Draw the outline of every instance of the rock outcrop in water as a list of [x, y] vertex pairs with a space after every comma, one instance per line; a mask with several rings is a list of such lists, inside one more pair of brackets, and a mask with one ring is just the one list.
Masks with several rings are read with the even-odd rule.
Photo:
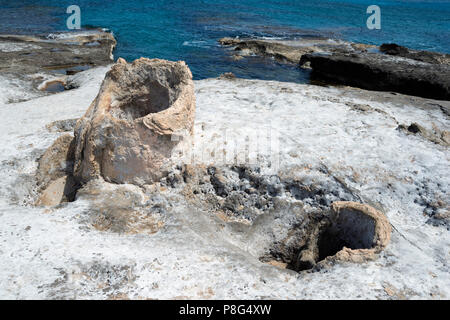
[[309, 54], [303, 55], [300, 61], [300, 65], [307, 63], [313, 68], [312, 78], [316, 80], [347, 85], [371, 90], [392, 91], [417, 96], [441, 100], [450, 100], [450, 66], [443, 64], [434, 64], [406, 58], [374, 53], [357, 53], [348, 54], [335, 53], [331, 54]]
[[5, 73], [24, 74], [31, 74], [45, 71], [50, 73], [70, 75], [96, 66], [106, 65], [112, 62], [113, 57], [112, 53], [116, 45], [116, 41], [112, 33], [101, 31], [103, 30], [91, 30], [89, 31], [60, 33], [44, 36], [0, 35], [0, 70]]
[[427, 63], [436, 64], [441, 64], [450, 65], [450, 55], [446, 54], [436, 53], [438, 52], [423, 51], [413, 50], [403, 46], [398, 45], [393, 43], [383, 44], [379, 47], [380, 52], [384, 53], [388, 55], [396, 56], [415, 60]]
[[73, 137], [69, 134], [64, 134], [57, 139], [45, 152], [38, 161], [38, 167], [36, 175], [37, 184], [40, 191], [40, 196], [36, 203], [37, 205], [50, 206], [58, 205], [63, 202], [74, 200], [77, 184], [72, 175], [74, 155], [74, 142]]
[[369, 49], [376, 46], [362, 44], [352, 43], [341, 41], [330, 42], [329, 39], [321, 38], [316, 38], [297, 40], [292, 40], [244, 39], [224, 37], [226, 38], [219, 39], [219, 43], [223, 46], [234, 48], [234, 51], [239, 55], [237, 57], [254, 54], [264, 56], [272, 57], [281, 62], [285, 62], [289, 63], [298, 64], [302, 56], [306, 54], [320, 52], [365, 52]]
[[164, 175], [164, 166], [168, 164], [175, 148], [188, 145], [193, 131], [195, 108], [194, 87], [190, 70], [184, 62], [172, 62], [164, 60], [142, 58], [129, 63], [120, 58], [107, 74], [98, 95], [75, 128], [76, 149], [75, 153], [74, 176], [82, 183], [101, 177], [107, 181], [117, 183], [130, 183], [140, 185], [156, 181]]

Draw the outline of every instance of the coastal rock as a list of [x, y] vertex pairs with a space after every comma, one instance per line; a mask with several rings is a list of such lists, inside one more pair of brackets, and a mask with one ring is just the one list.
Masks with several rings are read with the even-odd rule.
[[129, 63], [120, 58], [107, 74], [98, 95], [75, 128], [76, 149], [75, 156], [74, 175], [80, 182], [84, 183], [92, 179], [101, 177], [107, 181], [117, 183], [129, 183], [141, 185], [159, 180], [164, 174], [164, 167], [169, 164], [174, 151], [188, 146], [193, 132], [195, 105], [194, 87], [190, 70], [184, 62], [172, 62], [164, 60], [142, 58]]
[[[391, 226], [386, 216], [371, 206], [354, 201], [359, 197], [350, 193], [344, 183], [335, 181], [324, 175], [328, 183], [318, 184], [305, 184], [292, 178], [296, 171], [285, 172], [280, 175], [263, 175], [259, 167], [223, 167], [195, 168], [190, 166], [183, 169], [181, 173], [186, 179], [179, 179], [178, 186], [182, 186], [184, 195], [190, 204], [202, 210], [215, 213], [216, 217], [226, 223], [230, 223], [242, 232], [254, 235], [260, 240], [265, 238], [269, 243], [260, 242], [260, 248], [268, 247], [259, 258], [261, 262], [281, 264], [294, 271], [315, 270], [340, 262], [348, 262], [361, 263], [376, 259], [378, 254], [387, 246], [390, 240]], [[170, 188], [178, 185], [170, 186], [163, 178], [162, 183]], [[341, 201], [345, 199], [353, 199], [350, 201]], [[254, 252], [259, 252], [257, 247]]]
[[[346, 262], [361, 263], [377, 259], [377, 254], [384, 250], [389, 243], [391, 232], [391, 226], [386, 216], [382, 213], [369, 205], [351, 201], [335, 201], [327, 211], [322, 209], [306, 214], [302, 208], [299, 213], [304, 217], [298, 220], [289, 227], [286, 238], [275, 241], [268, 255], [261, 257], [261, 261], [270, 261], [274, 259], [286, 264], [288, 268], [296, 271], [315, 270], [332, 265], [339, 262]], [[289, 210], [296, 209], [291, 206]]]
[[221, 74], [219, 77], [219, 79], [223, 79], [230, 80], [236, 79], [235, 73], [234, 75], [232, 72], [228, 72], [228, 73]]
[[427, 51], [420, 51], [409, 49], [409, 48], [392, 43], [388, 44], [382, 44], [379, 48], [380, 52], [384, 53], [389, 55], [402, 57], [411, 59], [427, 63], [436, 64], [443, 64], [450, 65], [450, 55]]
[[311, 75], [312, 79], [358, 87], [364, 89], [384, 91], [392, 91], [417, 96], [441, 100], [450, 100], [450, 66], [442, 64], [431, 64], [405, 58], [373, 53], [358, 53], [348, 54], [334, 53], [332, 54], [309, 54], [303, 55], [300, 61], [300, 65], [309, 62], [313, 70]]
[[[327, 260], [355, 262], [359, 263], [375, 259], [380, 252], [389, 244], [392, 230], [391, 226], [386, 216], [382, 213], [369, 205], [347, 201], [340, 201], [332, 204], [332, 223], [328, 228], [321, 236], [322, 238], [319, 243], [319, 250], [322, 250], [321, 256], [330, 256]], [[337, 251], [334, 256], [330, 255], [341, 245], [341, 250]]]
[[450, 131], [444, 130], [442, 131], [438, 128], [434, 124], [432, 130], [428, 130], [419, 124], [417, 123], [413, 123], [408, 126], [406, 125], [399, 125], [397, 129], [406, 133], [407, 134], [415, 134], [419, 135], [428, 140], [434, 143], [439, 144], [445, 146], [450, 146]]
[[77, 188], [77, 183], [72, 176], [64, 176], [50, 182], [48, 186], [42, 191], [35, 205], [42, 206], [55, 206], [64, 202], [73, 201]]
[[112, 33], [106, 32], [101, 29], [90, 30], [75, 31], [33, 36], [19, 35], [0, 35], [0, 72], [5, 79], [16, 79], [12, 82], [19, 82], [21, 87], [26, 88], [26, 94], [14, 94], [15, 90], [9, 90], [7, 102], [11, 103], [28, 100], [34, 97], [44, 96], [62, 92], [76, 88], [72, 80], [74, 75], [86, 70], [101, 66], [107, 66], [113, 62], [113, 51], [117, 42]]
[[260, 55], [265, 56], [271, 56], [279, 60], [284, 60], [293, 63], [298, 63], [302, 55], [302, 54], [314, 52], [315, 50], [311, 48], [307, 47], [301, 48], [293, 48], [288, 45], [282, 44], [281, 43], [258, 40], [251, 39], [241, 40], [234, 38], [223, 38], [219, 40], [219, 43], [225, 46], [235, 46], [234, 50], [238, 52], [246, 52]]
[[[448, 113], [450, 102], [429, 100], [410, 96], [345, 87], [332, 88], [282, 82], [238, 79], [231, 81], [208, 79], [196, 82], [196, 148], [221, 151], [223, 138], [216, 138], [226, 128], [243, 136], [249, 131], [257, 131], [270, 121], [281, 134], [280, 171], [268, 170], [264, 161], [255, 169], [222, 168], [225, 164], [206, 162], [205, 167], [193, 168], [196, 162], [185, 168], [180, 179], [177, 171], [167, 183], [141, 187], [100, 182], [98, 186], [88, 186], [78, 191], [79, 201], [51, 209], [32, 208], [22, 205], [32, 186], [34, 161], [51, 134], [42, 126], [52, 121], [74, 117], [95, 98], [107, 68], [102, 68], [96, 77], [89, 71], [79, 75], [89, 77], [90, 81], [80, 81], [78, 92], [67, 92], [1, 108], [3, 143], [0, 222], [2, 272], [0, 276], [6, 298], [45, 299], [103, 299], [123, 293], [134, 299], [170, 299], [176, 296], [202, 299], [201, 294], [211, 287], [217, 298], [254, 299], [265, 297], [276, 299], [391, 299], [382, 289], [387, 282], [409, 299], [449, 298], [450, 289], [441, 283], [449, 274], [443, 263], [448, 260], [449, 224], [444, 225], [448, 212], [448, 150], [416, 135], [407, 135], [395, 130], [399, 125], [417, 123], [430, 131], [432, 121], [442, 130], [448, 130]], [[273, 255], [269, 261], [288, 270], [261, 263], [259, 258], [292, 234], [295, 241], [286, 242], [286, 255], [298, 259], [298, 250], [308, 243], [310, 231], [323, 219], [325, 228], [331, 203], [344, 200], [367, 203], [383, 212], [393, 224], [392, 240], [375, 261], [367, 264], [332, 262], [318, 272], [294, 272], [290, 264]], [[245, 218], [246, 211], [236, 207], [226, 209], [223, 203], [236, 203], [236, 193], [250, 206], [265, 200], [270, 206], [263, 205], [243, 223], [227, 217]], [[315, 264], [314, 251], [305, 252], [303, 261]], [[182, 199], [183, 189], [191, 189], [190, 198]], [[245, 153], [245, 147], [237, 144], [239, 154]], [[166, 223], [155, 235], [159, 222]], [[12, 281], [25, 277], [29, 282]], [[129, 280], [138, 276], [138, 284]], [[211, 165], [221, 170], [208, 170]]]
[[74, 156], [74, 138], [69, 134], [64, 134], [57, 139], [45, 152], [38, 161], [38, 167], [36, 175], [38, 185], [45, 189], [50, 182], [72, 173]]
[[54, 206], [61, 203], [74, 200], [78, 184], [72, 176], [74, 156], [74, 138], [69, 134], [64, 134], [57, 139], [45, 152], [38, 161], [38, 168], [36, 174], [36, 178], [40, 191], [39, 196], [36, 202], [37, 206]]
[[[318, 52], [337, 52], [341, 53], [358, 52], [365, 52], [369, 49], [376, 48], [372, 45], [344, 42], [346, 41], [330, 41], [324, 38], [312, 38], [296, 40], [281, 40], [234, 38], [226, 37], [218, 40], [222, 46], [233, 47], [234, 51], [242, 55], [249, 55], [254, 54], [273, 58], [280, 62], [284, 62], [297, 64], [303, 55]], [[235, 61], [238, 55], [234, 54], [233, 58]]]
[[321, 83], [340, 84], [371, 90], [390, 91], [428, 98], [443, 100], [448, 100], [450, 95], [450, 55], [433, 52], [413, 50], [396, 44], [384, 44], [379, 47], [372, 45], [320, 38], [313, 38], [294, 40], [285, 40], [234, 38], [225, 37], [218, 41], [223, 46], [233, 48], [233, 59], [238, 56], [258, 55], [274, 58], [279, 62], [288, 64], [297, 63], [304, 69], [312, 69], [311, 80]]

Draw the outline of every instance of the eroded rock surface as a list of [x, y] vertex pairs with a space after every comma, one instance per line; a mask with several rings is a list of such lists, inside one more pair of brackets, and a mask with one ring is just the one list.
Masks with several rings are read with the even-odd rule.
[[42, 191], [35, 205], [42, 206], [56, 206], [64, 202], [72, 201], [74, 199], [77, 188], [77, 183], [74, 178], [70, 175], [66, 175], [50, 182], [48, 186]]
[[195, 98], [191, 72], [184, 62], [172, 62], [164, 60], [142, 58], [129, 63], [120, 58], [107, 74], [98, 95], [84, 115], [77, 124], [75, 131], [76, 144], [74, 174], [77, 179], [83, 183], [95, 178], [101, 177], [108, 181], [118, 183], [131, 183], [140, 185], [158, 180], [164, 175], [164, 168], [170, 160], [175, 148], [189, 145], [189, 138], [193, 133], [195, 110]]
[[233, 48], [233, 56], [236, 61], [244, 56], [255, 55], [271, 57], [282, 63], [298, 64], [305, 69], [312, 69], [311, 79], [313, 83], [324, 84], [341, 84], [370, 90], [391, 91], [433, 99], [450, 100], [450, 55], [433, 52], [413, 50], [396, 44], [385, 44], [378, 46], [321, 38], [313, 39], [283, 40], [236, 38], [221, 38], [218, 43], [226, 47]]
[[161, 184], [182, 194], [188, 203], [199, 210], [211, 212], [217, 218], [230, 226], [231, 237], [237, 237], [241, 234], [247, 234], [248, 239], [240, 241], [259, 244], [250, 251], [262, 261], [273, 265], [282, 266], [297, 271], [317, 269], [339, 262], [355, 262], [360, 263], [376, 259], [378, 254], [389, 244], [391, 229], [390, 223], [384, 214], [369, 205], [358, 202], [360, 197], [341, 181], [333, 177], [327, 169], [319, 173], [307, 174], [301, 179], [292, 179], [294, 175], [305, 174], [304, 169], [298, 168], [276, 174], [264, 174], [260, 167], [230, 166], [188, 166], [174, 169], [166, 178], [162, 179]]
[[413, 59], [373, 53], [354, 53], [350, 54], [342, 53], [335, 53], [331, 54], [309, 54], [303, 55], [300, 61], [300, 65], [307, 63], [313, 68], [312, 79], [341, 84], [372, 90], [391, 91], [440, 100], [450, 100], [450, 66], [443, 64], [427, 63]]
[[378, 254], [388, 245], [392, 231], [390, 223], [384, 214], [369, 205], [350, 201], [337, 201], [332, 204], [328, 211], [322, 211], [305, 214], [303, 219], [289, 227], [286, 237], [274, 243], [268, 254], [261, 257], [261, 261], [277, 261], [285, 264], [287, 268], [299, 271], [322, 268], [338, 262], [346, 262], [361, 263], [376, 259]]
[[146, 194], [138, 187], [134, 185], [122, 185], [106, 183], [100, 179], [90, 181], [77, 192], [77, 201], [82, 200], [90, 202], [90, 208], [85, 213], [83, 220], [89, 225], [97, 230], [125, 234], [152, 234], [158, 232], [164, 225], [164, 214], [168, 205], [163, 199], [156, 194]]
[[55, 141], [43, 154], [38, 161], [38, 168], [36, 176], [38, 181], [38, 185], [43, 187], [47, 186], [50, 181], [55, 180], [73, 172], [74, 146], [73, 136], [69, 134], [64, 134], [55, 140]]
[[[392, 228], [387, 218], [383, 213], [368, 205], [354, 202], [339, 201], [332, 204], [332, 222], [320, 240], [319, 247], [324, 251], [319, 258], [330, 256], [333, 259], [341, 261], [362, 262], [375, 259], [377, 254], [381, 252], [388, 244], [390, 240]], [[336, 252], [334, 257], [331, 255]]]
[[434, 143], [443, 145], [444, 146], [450, 146], [450, 131], [446, 130], [441, 130], [433, 124], [432, 130], [428, 130], [419, 124], [417, 123], [413, 123], [409, 125], [400, 125], [397, 129], [402, 131], [408, 134], [415, 134], [419, 135], [428, 140]]
[[54, 132], [73, 132], [74, 129], [77, 121], [79, 120], [77, 119], [68, 119], [64, 120], [60, 120], [54, 121], [46, 125], [46, 127], [49, 131]]
[[[328, 88], [295, 84], [237, 79], [230, 81], [209, 79], [196, 82], [198, 109], [195, 128], [196, 146], [205, 145], [218, 152], [224, 145], [219, 135], [225, 127], [245, 137], [245, 130], [257, 130], [270, 119], [282, 133], [282, 168], [286, 174], [265, 172], [264, 167], [260, 169], [213, 164], [200, 168], [176, 169], [158, 184], [139, 186], [90, 181], [78, 193], [78, 200], [55, 208], [29, 208], [11, 198], [22, 199], [28, 182], [34, 179], [35, 160], [53, 134], [43, 128], [51, 121], [79, 117], [98, 92], [91, 91], [94, 82], [82, 83], [79, 98], [89, 91], [89, 99], [68, 100], [76, 95], [68, 92], [17, 105], [19, 114], [2, 107], [2, 118], [8, 129], [3, 131], [2, 168], [0, 231], [3, 243], [1, 285], [6, 298], [87, 298], [128, 297], [132, 299], [183, 297], [187, 298], [250, 299], [391, 299], [398, 293], [409, 299], [425, 298], [446, 299], [450, 290], [442, 279], [447, 279], [447, 267], [448, 225], [427, 223], [432, 217], [437, 223], [447, 216], [448, 152], [445, 146], [428, 141], [418, 134], [405, 134], [396, 127], [416, 123], [431, 131], [433, 122], [441, 131], [448, 130], [448, 102], [438, 102], [410, 96], [350, 88]], [[302, 262], [312, 261], [313, 269], [320, 268], [319, 272], [294, 272], [300, 248], [314, 248], [309, 235], [320, 234], [331, 220], [331, 205], [340, 200], [367, 203], [388, 216], [393, 226], [392, 240], [375, 261], [362, 264], [354, 263], [315, 262], [313, 249], [308, 260], [305, 249]], [[255, 200], [267, 203], [253, 212], [244, 209]], [[53, 114], [56, 105], [68, 114]], [[288, 262], [277, 255], [283, 248]], [[269, 253], [270, 261], [257, 259]], [[95, 82], [96, 89], [103, 79], [103, 74]], [[25, 276], [27, 281], [10, 281]]]

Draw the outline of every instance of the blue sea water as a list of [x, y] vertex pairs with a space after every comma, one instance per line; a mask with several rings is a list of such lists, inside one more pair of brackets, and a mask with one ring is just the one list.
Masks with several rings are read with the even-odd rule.
[[[0, 0], [0, 33], [15, 33], [30, 34], [66, 31], [67, 7], [74, 4], [80, 6], [82, 27], [104, 27], [113, 31], [118, 41], [115, 56], [131, 60], [144, 56], [187, 61], [196, 79], [215, 77], [222, 73], [230, 71], [241, 77], [301, 82], [308, 76], [298, 68], [282, 66], [273, 61], [256, 57], [235, 61], [230, 58], [229, 52], [218, 45], [217, 39], [227, 36], [271, 37], [289, 39], [313, 36], [321, 36], [371, 44], [393, 42], [413, 48], [450, 53], [450, 1], [388, 0], [204, 0], [144, 0], [121, 1], [93, 0], [54, 0], [26, 1]], [[367, 6], [376, 4], [381, 8], [381, 30], [369, 30], [366, 26], [366, 21], [369, 16], [366, 12]]]

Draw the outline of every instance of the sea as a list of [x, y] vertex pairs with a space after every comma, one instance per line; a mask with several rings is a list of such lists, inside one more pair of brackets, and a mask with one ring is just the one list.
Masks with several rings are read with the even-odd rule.
[[[386, 0], [189, 0], [145, 0], [122, 1], [94, 0], [19, 0], [0, 0], [0, 34], [45, 34], [64, 31], [69, 31], [66, 23], [71, 13], [67, 13], [67, 8], [72, 5], [80, 6], [81, 29], [102, 27], [111, 30], [118, 41], [114, 54], [116, 58], [122, 57], [129, 61], [141, 57], [158, 58], [186, 61], [193, 73], [194, 79], [216, 77], [225, 72], [233, 72], [236, 76], [244, 78], [299, 82], [307, 82], [307, 74], [295, 66], [282, 65], [274, 60], [255, 56], [236, 61], [232, 57], [230, 50], [220, 46], [217, 40], [223, 37], [246, 37], [280, 39], [296, 39], [320, 37], [379, 45], [383, 43], [395, 43], [416, 49], [450, 53], [450, 1]], [[372, 15], [366, 11], [371, 4], [380, 7], [380, 29], [368, 29], [366, 20]]]

